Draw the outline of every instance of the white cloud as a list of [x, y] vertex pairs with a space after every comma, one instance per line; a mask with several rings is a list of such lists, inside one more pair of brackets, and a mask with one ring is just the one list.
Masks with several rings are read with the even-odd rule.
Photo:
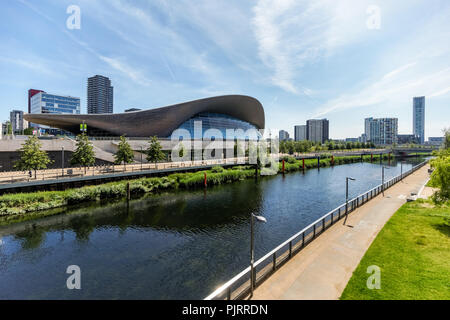
[[118, 59], [103, 56], [99, 55], [100, 59], [108, 64], [113, 68], [121, 72], [131, 79], [135, 82], [143, 86], [149, 86], [151, 82], [143, 75], [141, 73]]
[[386, 74], [383, 78], [383, 79], [387, 79], [392, 78], [397, 75], [410, 68], [416, 65], [417, 63], [418, 62], [413, 62], [400, 67]]
[[359, 89], [357, 93], [344, 94], [325, 103], [313, 117], [321, 117], [334, 112], [342, 111], [354, 108], [371, 106], [383, 103], [388, 105], [394, 101], [407, 101], [415, 96], [423, 95], [429, 97], [445, 94], [449, 87], [441, 91], [435, 92], [436, 88], [443, 88], [447, 86], [450, 81], [450, 68], [445, 69], [419, 76], [411, 77], [408, 75], [394, 83], [391, 77], [384, 77], [369, 86]]
[[271, 70], [270, 81], [275, 85], [290, 93], [309, 95], [310, 90], [299, 83], [306, 83], [307, 79], [300, 80], [302, 75], [302, 69], [307, 64], [315, 63], [319, 59], [332, 55], [337, 48], [347, 45], [356, 41], [366, 32], [365, 21], [365, 11], [366, 7], [363, 2], [321, 0], [317, 1], [271, 0], [260, 0], [253, 9], [254, 15], [252, 22], [254, 27], [254, 31], [258, 44], [258, 55], [264, 64]]
[[434, 92], [428, 96], [429, 98], [441, 96], [446, 94], [450, 92], [450, 87], [448, 87], [444, 89], [436, 92]]

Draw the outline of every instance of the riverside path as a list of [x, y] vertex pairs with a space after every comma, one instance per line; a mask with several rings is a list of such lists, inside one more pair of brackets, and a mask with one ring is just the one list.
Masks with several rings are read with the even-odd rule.
[[345, 225], [341, 222], [334, 225], [278, 270], [255, 290], [252, 300], [262, 299], [267, 300], [327, 300], [338, 299], [366, 251], [385, 224], [396, 211], [405, 203], [406, 199], [413, 193], [417, 194], [429, 178], [428, 170], [430, 165], [426, 165], [385, 191], [385, 197], [381, 194], [376, 197], [350, 214]]

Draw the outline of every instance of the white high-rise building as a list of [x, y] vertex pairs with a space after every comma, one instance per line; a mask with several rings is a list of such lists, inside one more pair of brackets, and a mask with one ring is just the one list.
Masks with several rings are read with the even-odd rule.
[[23, 134], [24, 130], [28, 127], [28, 123], [23, 117], [24, 112], [20, 110], [12, 110], [10, 113], [10, 121], [12, 129], [12, 133], [15, 134]]
[[413, 100], [413, 134], [417, 137], [418, 141], [420, 144], [424, 144], [425, 140], [425, 97], [414, 97]]
[[370, 139], [366, 140], [377, 145], [389, 145], [397, 143], [398, 135], [398, 118], [380, 118], [378, 119], [370, 118], [365, 119], [366, 131], [368, 127]]

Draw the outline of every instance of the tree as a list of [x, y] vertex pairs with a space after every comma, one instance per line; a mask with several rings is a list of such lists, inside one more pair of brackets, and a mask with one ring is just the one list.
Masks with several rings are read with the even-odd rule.
[[146, 151], [147, 157], [147, 161], [156, 163], [158, 161], [163, 160], [165, 159], [165, 155], [159, 142], [156, 136], [152, 136], [154, 137], [151, 137], [150, 144], [147, 150]]
[[234, 157], [244, 156], [245, 154], [244, 149], [242, 147], [240, 142], [236, 139], [235, 138], [234, 151]]
[[27, 128], [25, 129], [24, 130], [24, 135], [33, 135], [33, 128]]
[[132, 163], [134, 160], [134, 153], [130, 145], [124, 136], [122, 136], [121, 135], [117, 153], [114, 155], [115, 159], [115, 163], [118, 164], [124, 163], [124, 168], [126, 171], [126, 164], [128, 163]]
[[73, 165], [77, 165], [84, 166], [86, 174], [86, 166], [92, 166], [95, 162], [95, 154], [91, 143], [88, 138], [85, 134], [79, 134], [77, 137], [76, 151], [72, 155], [70, 162]]
[[450, 128], [446, 129], [444, 129], [444, 149], [450, 149]]
[[37, 177], [37, 170], [42, 169], [46, 169], [48, 164], [52, 163], [47, 154], [44, 150], [41, 150], [42, 145], [36, 136], [30, 136], [26, 141], [19, 150], [21, 152], [21, 156], [19, 160], [15, 162], [14, 168], [21, 170], [34, 170], [35, 174], [35, 180]]
[[183, 158], [185, 154], [185, 149], [183, 144], [181, 142], [178, 153], [179, 158]]

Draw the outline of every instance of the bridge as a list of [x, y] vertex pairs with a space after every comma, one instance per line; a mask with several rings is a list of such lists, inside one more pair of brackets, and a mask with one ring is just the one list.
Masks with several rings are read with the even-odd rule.
[[422, 147], [415, 147], [411, 148], [407, 147], [395, 147], [391, 149], [395, 156], [405, 156], [413, 154], [431, 153], [435, 150], [439, 150], [439, 146], [424, 146]]

